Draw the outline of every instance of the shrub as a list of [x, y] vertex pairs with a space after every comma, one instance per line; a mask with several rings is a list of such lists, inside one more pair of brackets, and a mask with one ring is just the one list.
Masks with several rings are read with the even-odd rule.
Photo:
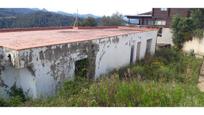
[[61, 94], [59, 95], [67, 96], [68, 97], [72, 95], [78, 94], [82, 88], [87, 88], [88, 87], [90, 82], [86, 79], [84, 78], [77, 77], [75, 80], [71, 81], [65, 81], [62, 88], [59, 93]]
[[167, 48], [162, 48], [164, 49], [159, 49], [161, 50], [156, 51], [155, 56], [157, 58], [163, 62], [163, 63], [167, 64], [180, 61], [182, 56], [182, 53], [173, 49]]
[[17, 88], [16, 85], [13, 85], [10, 89], [9, 94], [10, 98], [6, 100], [4, 99], [0, 99], [0, 106], [18, 106], [22, 104], [26, 101], [26, 98], [21, 88]]
[[10, 89], [9, 95], [10, 97], [9, 102], [11, 106], [17, 106], [25, 102], [26, 100], [26, 98], [24, 94], [22, 89], [21, 88], [17, 88], [16, 85], [13, 85]]
[[8, 102], [3, 99], [0, 99], [0, 107], [6, 107], [10, 105]]

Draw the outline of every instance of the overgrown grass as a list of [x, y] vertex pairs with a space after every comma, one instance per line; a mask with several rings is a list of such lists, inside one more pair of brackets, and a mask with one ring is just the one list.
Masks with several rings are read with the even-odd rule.
[[34, 100], [27, 101], [19, 106], [137, 106], [143, 107], [152, 106], [204, 106], [204, 93], [202, 93], [198, 90], [197, 86], [199, 71], [202, 61], [201, 59], [197, 59], [193, 56], [189, 56], [171, 49], [164, 49], [157, 52], [154, 57], [151, 57], [136, 64], [116, 71], [95, 81], [91, 81], [78, 79], [73, 81], [66, 81], [63, 86], [60, 90], [57, 96], [50, 98], [46, 99]]
[[0, 99], [0, 107], [3, 107], [1, 106], [6, 107], [12, 106], [13, 107], [18, 106], [22, 104], [27, 100], [24, 94], [22, 89], [21, 88], [17, 88], [15, 84], [14, 86], [12, 86], [9, 93], [10, 99], [5, 99], [7, 100], [3, 99]]

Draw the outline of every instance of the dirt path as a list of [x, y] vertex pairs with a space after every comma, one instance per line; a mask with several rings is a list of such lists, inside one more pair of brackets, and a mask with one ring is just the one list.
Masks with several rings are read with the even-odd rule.
[[203, 62], [200, 72], [198, 85], [197, 85], [201, 92], [204, 92], [204, 62]]

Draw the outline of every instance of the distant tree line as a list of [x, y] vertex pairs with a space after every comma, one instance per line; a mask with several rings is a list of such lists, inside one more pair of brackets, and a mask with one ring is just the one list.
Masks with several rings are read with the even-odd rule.
[[68, 26], [72, 24], [74, 20], [74, 17], [70, 16], [64, 16], [62, 15], [49, 12], [45, 12], [40, 11], [29, 14], [24, 14], [13, 16], [5, 17], [1, 17], [0, 20], [0, 28], [17, 28], [34, 27], [40, 27], [57, 26]]
[[89, 17], [85, 19], [80, 21], [79, 25], [82, 26], [120, 26], [125, 25], [125, 21], [123, 20], [123, 16], [119, 13], [118, 12], [113, 14], [111, 15], [113, 16], [104, 16], [101, 18], [96, 18], [98, 19], [90, 17]]
[[104, 26], [121, 26], [125, 24], [125, 21], [123, 19], [123, 15], [117, 12], [117, 13], [112, 14], [112, 16], [103, 16], [101, 19], [101, 20], [100, 24]]
[[[27, 9], [22, 9], [18, 12], [15, 12], [15, 10], [6, 10], [0, 9], [1, 10], [0, 15], [0, 28], [19, 28], [38, 27], [42, 27], [61, 26], [73, 26], [74, 20], [75, 22], [75, 17], [73, 16], [69, 16], [58, 14], [53, 12], [43, 11], [29, 11], [28, 13]], [[78, 25], [81, 26], [120, 26], [125, 24], [125, 22], [122, 15], [118, 13], [115, 13], [111, 16], [106, 16], [95, 18], [91, 17], [85, 18], [79, 18]]]

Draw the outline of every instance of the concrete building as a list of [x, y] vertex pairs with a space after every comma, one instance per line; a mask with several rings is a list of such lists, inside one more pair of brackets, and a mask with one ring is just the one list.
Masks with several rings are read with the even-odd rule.
[[145, 26], [156, 27], [160, 28], [159, 35], [157, 39], [157, 46], [160, 47], [168, 47], [173, 45], [172, 37], [172, 33], [170, 28], [172, 21], [173, 17], [175, 16], [179, 16], [186, 17], [190, 16], [190, 8], [153, 8], [152, 11], [145, 13], [144, 13], [134, 16], [127, 15], [126, 17], [129, 19], [129, 24], [131, 24], [132, 26], [131, 20], [139, 20], [139, 23], [136, 23], [136, 25], [141, 26]]
[[95, 80], [102, 75], [110, 72], [115, 69], [126, 66], [139, 60], [145, 57], [146, 54], [154, 54], [155, 50], [157, 34], [157, 29], [149, 28], [116, 27], [112, 28], [108, 28], [94, 28], [72, 29], [61, 29], [26, 31], [21, 31], [17, 30], [14, 32], [6, 30], [2, 31], [0, 35], [0, 97], [7, 97], [11, 87], [15, 85], [16, 87], [21, 88], [26, 96], [36, 98], [51, 96], [55, 94], [59, 86], [66, 80], [72, 80], [76, 75], [81, 61], [86, 60], [87, 64], [84, 64], [88, 70], [83, 75]]
[[134, 24], [144, 26], [153, 26], [169, 28], [171, 26], [172, 20], [174, 16], [179, 16], [186, 17], [190, 16], [190, 8], [153, 8], [152, 11], [140, 14], [133, 16], [134, 15], [129, 15], [125, 16], [129, 19], [129, 24], [132, 24], [131, 21], [132, 20], [139, 20], [139, 23], [133, 23]]
[[[159, 32], [158, 33], [157, 43], [157, 47], [168, 47], [173, 46], [173, 41], [172, 39], [173, 35], [170, 27], [172, 22], [172, 18], [175, 16], [189, 17], [191, 13], [190, 10], [193, 8], [153, 8], [152, 11], [145, 13], [140, 14], [135, 16], [128, 15], [126, 16], [129, 20], [129, 24], [132, 25], [144, 26], [144, 27], [148, 26], [149, 27], [156, 27], [160, 28]], [[193, 52], [197, 55], [200, 56], [204, 56], [204, 38], [200, 40], [195, 38], [193, 38], [193, 40], [186, 42], [184, 45], [183, 51], [188, 52]], [[130, 23], [132, 22], [139, 22], [137, 23]], [[138, 21], [133, 21], [133, 20], [137, 20]]]

